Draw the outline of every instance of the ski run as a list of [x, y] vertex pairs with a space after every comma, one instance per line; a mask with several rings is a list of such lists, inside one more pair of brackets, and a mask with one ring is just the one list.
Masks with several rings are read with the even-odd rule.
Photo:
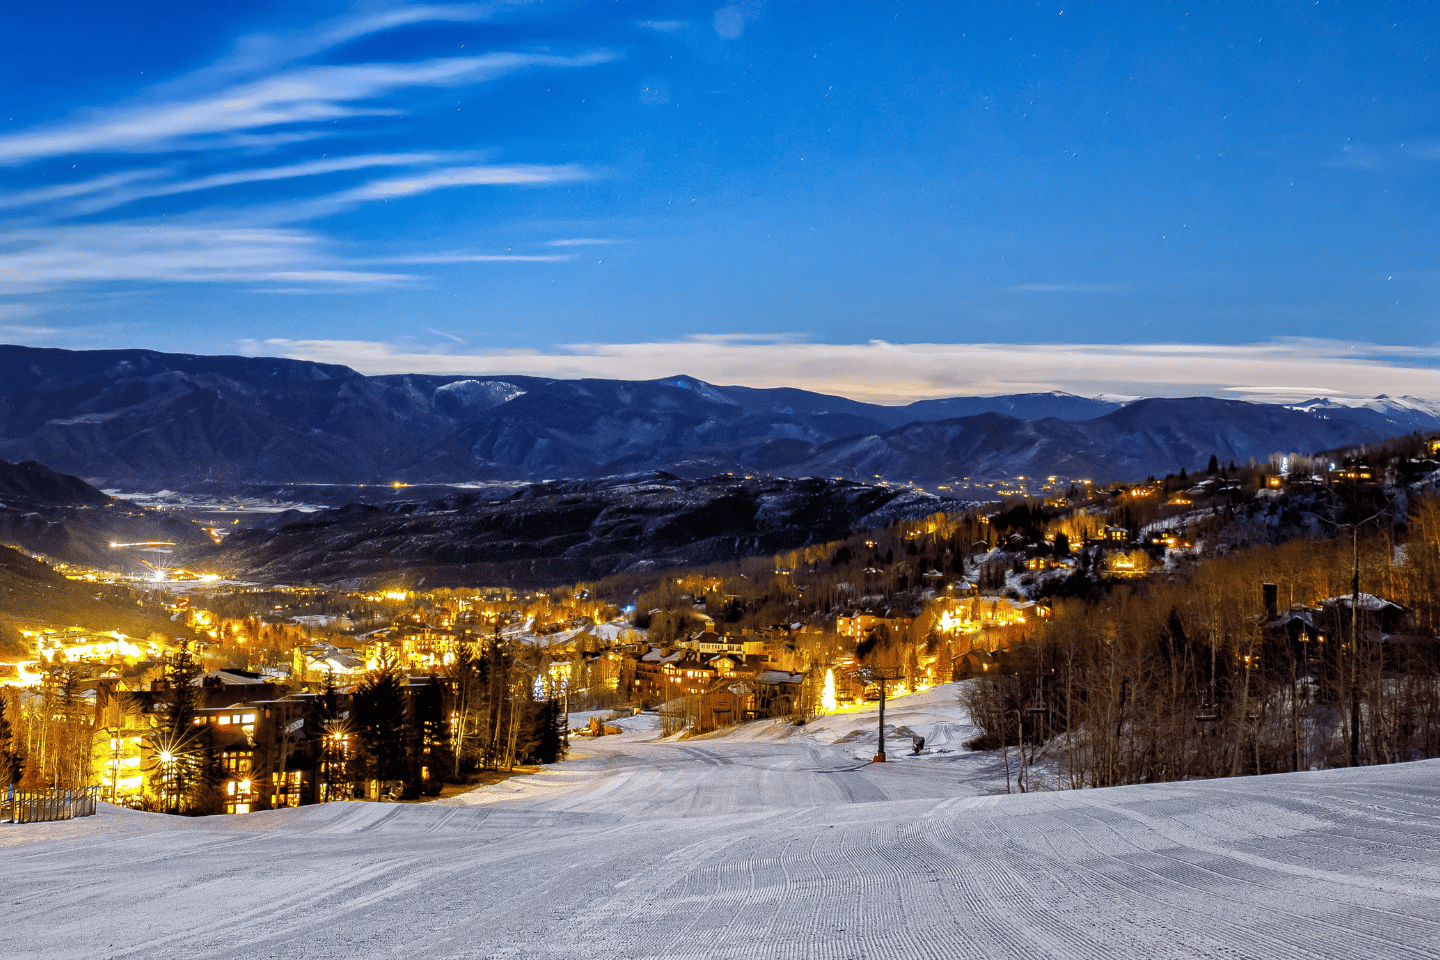
[[[873, 765], [875, 710], [833, 715], [799, 728], [766, 721], [707, 738], [663, 740], [646, 715], [622, 722], [622, 735], [572, 741], [572, 760], [460, 796], [425, 804], [339, 803], [239, 816], [184, 819], [103, 806], [95, 817], [50, 824], [0, 825], [0, 887], [7, 913], [0, 930], [0, 957], [40, 960], [116, 958], [855, 958], [1429, 958], [1440, 957], [1440, 761], [1250, 778], [1058, 792], [1043, 757], [1031, 771], [1032, 792], [1006, 795], [1003, 758], [962, 748], [974, 733], [950, 684], [889, 704], [889, 763]], [[927, 737], [924, 753], [910, 757], [912, 736]]]

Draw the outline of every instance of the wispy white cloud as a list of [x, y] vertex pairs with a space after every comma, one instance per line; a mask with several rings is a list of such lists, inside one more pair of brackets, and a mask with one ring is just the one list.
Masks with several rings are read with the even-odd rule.
[[29, 345], [45, 344], [57, 336], [67, 332], [57, 328], [20, 325], [0, 323], [0, 341], [8, 343], [23, 343]]
[[415, 4], [347, 17], [333, 22], [316, 34], [317, 50], [339, 45], [376, 33], [388, 31], [404, 26], [430, 22], [471, 22], [488, 18], [494, 10], [493, 4]]
[[0, 209], [11, 209], [99, 194], [112, 193], [119, 188], [127, 187], [135, 183], [166, 178], [174, 175], [173, 168], [154, 168], [124, 171], [65, 184], [0, 193]]
[[460, 337], [450, 333], [429, 327], [424, 327], [423, 329], [430, 333], [450, 340], [463, 345], [468, 345], [467, 341]]
[[0, 164], [18, 165], [43, 158], [93, 153], [175, 151], [194, 147], [192, 138], [364, 116], [392, 114], [398, 111], [372, 101], [404, 88], [441, 87], [481, 82], [530, 67], [573, 68], [603, 63], [615, 57], [606, 50], [571, 56], [504, 52], [415, 62], [300, 67], [193, 98], [99, 111], [88, 118], [0, 136]]
[[540, 165], [481, 166], [457, 167], [423, 172], [415, 175], [374, 181], [333, 196], [339, 202], [355, 201], [384, 200], [421, 194], [449, 187], [483, 185], [535, 185], [574, 181], [588, 178], [591, 174], [583, 168], [575, 165], [545, 166]]
[[355, 269], [333, 254], [322, 239], [306, 231], [265, 228], [237, 228], [158, 223], [140, 224], [130, 223], [14, 231], [0, 238], [0, 294], [32, 293], [70, 284], [136, 281], [194, 283], [233, 282], [278, 282], [350, 287], [394, 283], [415, 279], [409, 274]]
[[595, 238], [574, 238], [572, 239], [558, 239], [547, 241], [547, 245], [564, 247], [569, 246], [605, 245], [623, 242], [615, 239]]
[[[299, 178], [378, 167], [411, 166], [436, 162], [450, 157], [439, 153], [401, 153], [328, 158], [277, 167], [244, 169], [190, 179], [131, 186], [137, 178], [120, 181], [122, 175], [90, 181], [95, 187], [85, 192], [96, 195], [75, 202], [69, 212], [76, 214], [91, 214], [143, 199], [197, 192], [243, 184]], [[18, 205], [26, 199], [22, 196], [0, 197], [0, 207]], [[48, 188], [57, 193], [64, 187]], [[48, 200], [59, 199], [55, 196], [43, 198]]]
[[355, 187], [301, 201], [248, 209], [246, 216], [250, 222], [274, 225], [309, 221], [371, 202], [385, 202], [451, 188], [477, 186], [535, 186], [584, 180], [594, 176], [592, 172], [578, 165], [481, 165], [420, 171], [412, 175], [373, 180]]
[[198, 80], [269, 71], [368, 36], [408, 26], [432, 22], [473, 22], [489, 18], [496, 8], [496, 4], [428, 4], [418, 3], [347, 15], [306, 28], [292, 31], [249, 34], [238, 39], [233, 50], [215, 63], [180, 81], [181, 85], [192, 85]]
[[349, 365], [365, 373], [425, 372], [430, 373], [643, 379], [684, 373], [715, 383], [764, 387], [791, 386], [881, 403], [902, 403], [929, 397], [1061, 390], [1084, 395], [1107, 393], [1137, 396], [1225, 395], [1273, 401], [1307, 399], [1328, 390], [1355, 397], [1385, 393], [1440, 398], [1440, 349], [1293, 339], [1238, 345], [1186, 344], [892, 344], [754, 343], [709, 336], [668, 342], [562, 345], [548, 351], [429, 352], [370, 341], [273, 339], [246, 343], [246, 351]]
[[647, 20], [637, 22], [636, 26], [645, 29], [665, 33], [672, 33], [686, 28], [691, 25], [686, 21], [680, 20]]
[[[341, 131], [331, 121], [398, 114], [393, 96], [416, 89], [473, 85], [527, 69], [567, 70], [608, 62], [616, 55], [600, 49], [569, 56], [546, 52], [491, 52], [396, 63], [306, 64], [304, 58], [375, 33], [421, 22], [472, 21], [489, 17], [495, 5], [416, 4], [369, 11], [292, 33], [246, 36], [219, 62], [149, 89], [143, 98], [45, 125], [0, 135], [0, 166], [81, 154], [204, 151], [205, 172], [187, 176], [188, 160], [0, 193], [0, 209], [24, 210], [36, 225], [0, 232], [0, 292], [17, 293], [51, 290], [64, 285], [121, 282], [247, 283], [254, 289], [294, 292], [405, 282], [417, 277], [375, 265], [401, 263], [562, 261], [570, 254], [510, 255], [471, 253], [391, 260], [343, 255], [314, 232], [288, 228], [353, 207], [459, 187], [566, 183], [595, 175], [576, 164], [478, 164], [484, 153], [420, 150], [304, 159], [300, 162], [255, 164], [256, 153]], [[126, 221], [62, 225], [144, 199], [194, 194], [255, 183], [303, 179], [318, 181], [289, 203], [228, 203], [189, 214], [170, 208], [168, 221]], [[386, 167], [413, 168], [403, 176], [354, 177], [357, 172]], [[352, 174], [337, 184], [317, 178]]]

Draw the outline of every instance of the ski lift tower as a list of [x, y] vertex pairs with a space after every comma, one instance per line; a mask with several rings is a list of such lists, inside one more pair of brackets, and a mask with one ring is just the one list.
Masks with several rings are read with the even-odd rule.
[[885, 683], [899, 679], [901, 675], [887, 676], [874, 667], [866, 665], [852, 672], [853, 677], [865, 684], [878, 683], [880, 688], [880, 694], [877, 739], [877, 751], [871, 762], [876, 763], [883, 763], [887, 762], [885, 747], [885, 727], [884, 722], [886, 698], [885, 693]]

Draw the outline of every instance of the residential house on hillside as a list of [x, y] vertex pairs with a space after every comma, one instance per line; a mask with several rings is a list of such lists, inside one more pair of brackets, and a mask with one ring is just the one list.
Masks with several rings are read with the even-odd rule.
[[[442, 744], [424, 740], [422, 716], [445, 717], [451, 695], [448, 679], [431, 675], [406, 677], [403, 688], [408, 737], [417, 737], [406, 748], [414, 767], [399, 784], [368, 781], [347, 761], [356, 751], [355, 735], [344, 728], [353, 708], [350, 691], [336, 690], [333, 706], [320, 694], [295, 692], [292, 686], [276, 683], [258, 674], [232, 670], [207, 671], [194, 681], [199, 695], [192, 726], [206, 755], [215, 759], [220, 812], [240, 814], [268, 808], [294, 806], [359, 795], [374, 798], [413, 789], [438, 789], [439, 770], [428, 759]], [[148, 689], [119, 689], [125, 684], [117, 678], [97, 683], [91, 756], [93, 768], [102, 771], [102, 796], [110, 802], [137, 807], [162, 805], [168, 748], [155, 739], [171, 706], [163, 679], [153, 681]], [[341, 725], [329, 729], [327, 717]]]
[[997, 668], [998, 661], [992, 653], [978, 649], [972, 649], [954, 660], [954, 680], [962, 680], [986, 674]]
[[728, 726], [757, 719], [792, 717], [802, 712], [805, 675], [783, 671], [766, 669], [757, 671], [748, 678], [733, 676], [717, 680], [704, 690], [668, 701], [662, 709], [663, 728], [669, 734], [685, 730], [695, 734], [708, 732]]
[[724, 636], [718, 634], [711, 628], [692, 635], [685, 640], [679, 641], [677, 645], [687, 648], [697, 654], [744, 653], [745, 649], [744, 637]]
[[893, 636], [907, 636], [914, 618], [889, 610], [879, 613], [869, 610], [837, 617], [836, 632], [841, 635], [858, 641], [867, 637], [871, 631], [881, 627], [888, 629]]
[[318, 641], [313, 643], [297, 646], [292, 651], [291, 677], [299, 683], [313, 683], [323, 681], [327, 674], [332, 674], [342, 683], [363, 677], [368, 670], [365, 659], [353, 648], [337, 646], [324, 641]]
[[635, 659], [632, 697], [644, 704], [657, 704], [681, 696], [703, 693], [717, 678], [715, 670], [708, 664], [698, 659], [691, 650], [684, 648], [648, 648]]
[[[1287, 662], [1297, 675], [1319, 684], [1320, 695], [1330, 699], [1342, 694], [1346, 655], [1352, 633], [1364, 656], [1386, 669], [1393, 669], [1408, 656], [1421, 655], [1440, 660], [1440, 647], [1435, 638], [1419, 634], [1409, 608], [1369, 593], [1360, 593], [1358, 607], [1350, 594], [1325, 598], [1309, 606], [1294, 606], [1285, 612], [1278, 609], [1276, 584], [1266, 584], [1261, 591], [1268, 615], [1262, 626], [1263, 646], [1261, 657], [1284, 669]], [[1352, 614], [1352, 607], [1358, 608], [1358, 618]]]

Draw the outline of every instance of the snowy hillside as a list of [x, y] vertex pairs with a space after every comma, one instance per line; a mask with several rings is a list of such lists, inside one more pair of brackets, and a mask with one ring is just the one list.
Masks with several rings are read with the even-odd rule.
[[1418, 413], [1440, 420], [1440, 401], [1429, 400], [1407, 396], [1391, 397], [1383, 394], [1373, 398], [1353, 398], [1341, 397], [1313, 399], [1304, 403], [1292, 405], [1294, 409], [1317, 411], [1340, 408], [1357, 409], [1366, 409], [1389, 415]]
[[[235, 817], [186, 820], [106, 808], [95, 818], [56, 824], [0, 827], [8, 923], [0, 926], [0, 955], [37, 958], [680, 957], [731, 958], [1129, 957], [1434, 958], [1440, 936], [1440, 762], [1091, 791], [994, 795], [998, 758], [947, 750], [880, 766], [857, 761], [852, 754], [874, 746], [847, 737], [874, 720], [873, 712], [834, 716], [797, 729], [764, 725], [705, 740], [651, 741], [653, 728], [574, 744], [588, 756], [441, 803], [410, 805], [344, 803]], [[892, 705], [886, 723], [959, 735], [965, 719], [948, 686]]]

